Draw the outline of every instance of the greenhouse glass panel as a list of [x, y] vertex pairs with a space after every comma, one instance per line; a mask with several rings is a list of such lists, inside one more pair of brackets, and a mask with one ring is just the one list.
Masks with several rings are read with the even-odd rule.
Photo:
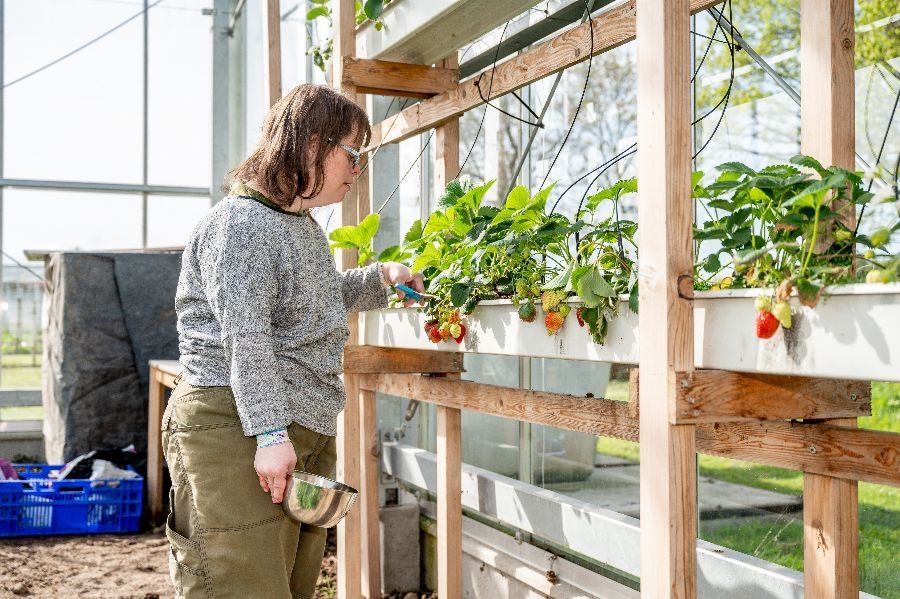
[[211, 201], [209, 197], [199, 196], [156, 196], [150, 195], [148, 199], [147, 222], [148, 233], [147, 240], [148, 247], [175, 247], [184, 246], [197, 223], [210, 209]]
[[[59, 58], [142, 12], [141, 7], [130, 4], [99, 3], [82, 0], [39, 0], [34, 2], [9, 2], [5, 3], [4, 76], [4, 156], [3, 175], [8, 178], [88, 181], [110, 183], [140, 183], [142, 179], [142, 18], [134, 18], [115, 31], [52, 65]], [[89, 23], [88, 27], [72, 27], [72, 23]]]
[[212, 17], [202, 14], [202, 9], [209, 7], [209, 1], [193, 0], [170, 8], [163, 4], [150, 11], [149, 27], [148, 144], [148, 179], [151, 184], [164, 185], [206, 187], [210, 185], [212, 135], [211, 131]]

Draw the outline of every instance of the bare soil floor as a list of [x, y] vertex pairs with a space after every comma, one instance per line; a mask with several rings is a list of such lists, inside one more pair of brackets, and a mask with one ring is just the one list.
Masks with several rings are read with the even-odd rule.
[[[21, 597], [64, 599], [73, 598], [118, 599], [161, 599], [173, 596], [168, 574], [167, 555], [167, 542], [164, 534], [148, 534], [33, 537], [0, 540], [0, 599], [16, 599]], [[336, 596], [336, 567], [334, 533], [332, 528], [317, 587], [316, 599], [330, 599]], [[437, 595], [409, 593], [389, 595], [390, 599], [417, 599]]]

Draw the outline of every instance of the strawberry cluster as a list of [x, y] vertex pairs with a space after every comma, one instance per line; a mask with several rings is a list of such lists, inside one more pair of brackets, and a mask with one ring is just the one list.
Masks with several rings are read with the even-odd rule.
[[755, 299], [754, 306], [757, 312], [756, 325], [756, 337], [763, 339], [768, 339], [775, 335], [780, 325], [789, 330], [792, 326], [792, 318], [791, 307], [788, 299], [793, 288], [787, 281], [777, 288], [775, 298], [764, 296], [759, 296]]
[[424, 329], [430, 341], [434, 343], [438, 343], [452, 339], [459, 345], [464, 338], [467, 330], [458, 310], [455, 310], [440, 314], [438, 319], [432, 319], [427, 321], [424, 325]]

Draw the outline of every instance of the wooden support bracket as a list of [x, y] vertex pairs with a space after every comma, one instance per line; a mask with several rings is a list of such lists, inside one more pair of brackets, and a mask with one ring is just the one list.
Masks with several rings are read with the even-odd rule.
[[359, 93], [420, 98], [428, 98], [457, 87], [459, 83], [459, 69], [438, 67], [380, 60], [343, 57], [342, 84], [355, 86]]
[[[823, 419], [867, 416], [871, 414], [870, 384], [866, 381], [825, 379], [793, 376], [754, 374], [715, 370], [697, 370], [691, 373], [676, 373], [676, 408], [673, 424], [687, 424], [764, 421], [771, 420]], [[639, 413], [638, 369], [632, 369], [630, 377], [630, 416], [637, 417]]]
[[369, 373], [423, 373], [434, 374], [464, 372], [463, 362], [464, 354], [457, 352], [427, 351], [399, 348], [384, 348], [369, 346], [356, 346], [348, 345], [344, 350], [343, 367], [344, 373], [364, 374]]

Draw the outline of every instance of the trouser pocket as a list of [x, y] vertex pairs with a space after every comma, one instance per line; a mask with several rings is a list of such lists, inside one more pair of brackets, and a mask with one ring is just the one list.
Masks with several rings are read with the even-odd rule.
[[[206, 583], [207, 579], [199, 544], [180, 534], [176, 529], [174, 512], [170, 512], [167, 519], [165, 532], [169, 543], [168, 563], [170, 576], [175, 590], [175, 594], [177, 598], [191, 599], [209, 596]], [[170, 492], [170, 502], [174, 505], [174, 493]]]

